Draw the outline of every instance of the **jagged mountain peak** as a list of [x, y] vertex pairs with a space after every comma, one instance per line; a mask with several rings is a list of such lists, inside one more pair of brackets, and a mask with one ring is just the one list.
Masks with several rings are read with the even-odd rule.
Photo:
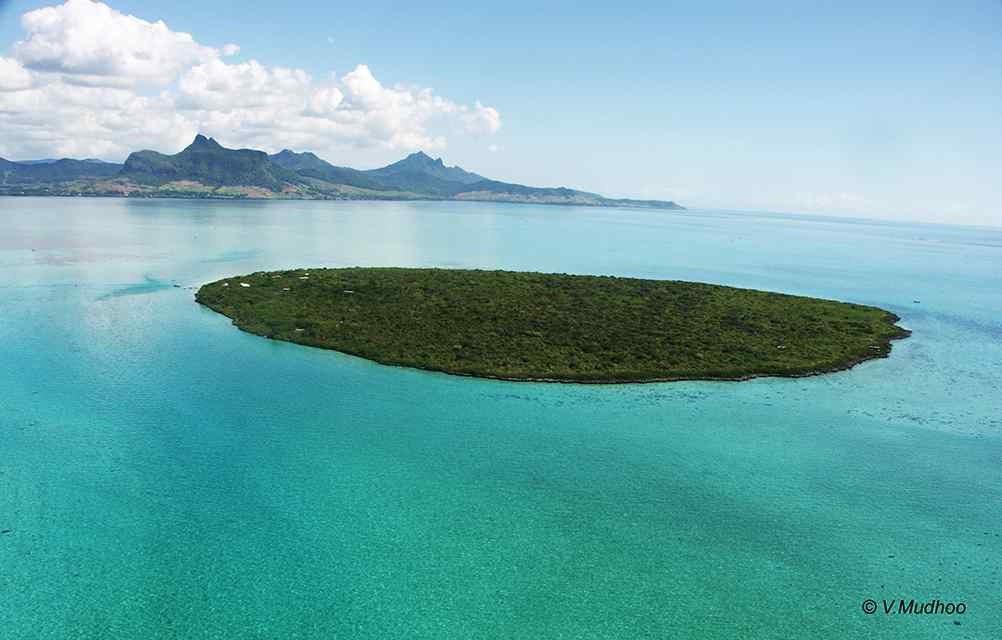
[[440, 180], [461, 184], [470, 184], [484, 180], [482, 176], [468, 172], [457, 166], [447, 167], [441, 157], [433, 158], [423, 151], [418, 151], [410, 154], [401, 160], [381, 168], [369, 171], [370, 174], [383, 177], [401, 174], [424, 174]]
[[195, 136], [193, 142], [184, 150], [218, 150], [223, 148], [213, 137], [207, 137], [200, 133]]
[[396, 166], [408, 169], [420, 169], [428, 167], [445, 167], [441, 158], [433, 158], [423, 151], [420, 150], [410, 154], [403, 159], [388, 166]]
[[189, 181], [212, 187], [224, 186], [261, 187], [277, 192], [289, 185], [297, 184], [300, 179], [294, 172], [270, 161], [265, 152], [251, 149], [226, 149], [213, 138], [198, 134], [190, 145], [177, 154], [166, 155], [151, 151], [133, 152], [126, 160], [121, 172], [121, 176], [145, 185], [160, 185], [175, 181]]

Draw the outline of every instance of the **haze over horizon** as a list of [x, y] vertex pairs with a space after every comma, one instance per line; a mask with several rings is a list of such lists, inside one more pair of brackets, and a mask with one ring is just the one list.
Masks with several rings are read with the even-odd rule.
[[253, 8], [228, 0], [206, 10], [205, 3], [71, 0], [65, 3], [13, 0], [0, 5], [0, 157], [17, 160], [67, 156], [122, 161], [129, 152], [145, 148], [175, 154], [201, 132], [230, 147], [314, 152], [332, 164], [372, 169], [419, 150], [476, 173], [523, 184], [570, 187], [617, 197], [669, 199], [691, 207], [756, 209], [1002, 226], [1002, 126], [1002, 3], [988, 1], [948, 7], [927, 3], [887, 3], [876, 9], [861, 2], [809, 9], [722, 2], [588, 6], [561, 1], [543, 8], [519, 1], [504, 7], [403, 6], [379, 2], [362, 7], [306, 2], [292, 11], [277, 5]]

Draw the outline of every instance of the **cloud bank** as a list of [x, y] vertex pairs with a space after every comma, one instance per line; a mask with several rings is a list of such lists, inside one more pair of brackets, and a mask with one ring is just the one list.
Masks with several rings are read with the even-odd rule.
[[325, 150], [364, 147], [403, 150], [444, 148], [450, 135], [491, 135], [501, 128], [499, 111], [478, 101], [471, 105], [456, 103], [424, 87], [382, 85], [364, 63], [344, 75], [316, 79], [302, 69], [269, 66], [252, 59], [242, 62], [226, 61], [242, 50], [232, 42], [218, 48], [200, 44], [191, 34], [173, 31], [162, 21], [153, 22], [119, 12], [105, 4], [91, 0], [69, 0], [63, 4], [26, 12], [20, 20], [25, 34], [0, 61], [0, 156], [18, 158], [57, 156], [119, 158], [137, 147], [173, 151], [190, 141], [196, 132], [206, 132], [233, 146], [252, 146], [273, 151], [285, 147]]

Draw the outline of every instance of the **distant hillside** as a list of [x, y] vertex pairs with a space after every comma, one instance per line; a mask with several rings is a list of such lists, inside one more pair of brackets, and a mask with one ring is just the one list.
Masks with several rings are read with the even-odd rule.
[[121, 169], [123, 165], [91, 160], [60, 159], [54, 160], [14, 162], [0, 158], [0, 185], [29, 185], [77, 180], [83, 178], [104, 178], [116, 175]]
[[[16, 162], [23, 165], [50, 164], [56, 163], [62, 160], [68, 160], [70, 159], [48, 158], [44, 159], [21, 161]], [[118, 164], [116, 163], [108, 163], [98, 159], [89, 158], [73, 162], [78, 162], [102, 164]]]
[[609, 199], [597, 194], [562, 187], [540, 188], [492, 180], [455, 166], [446, 166], [441, 158], [434, 159], [420, 151], [387, 166], [367, 171], [334, 165], [309, 152], [298, 153], [287, 149], [272, 155], [257, 150], [224, 148], [215, 140], [199, 134], [187, 148], [171, 156], [148, 150], [131, 153], [123, 165], [90, 160], [40, 160], [15, 163], [0, 159], [0, 194], [31, 195], [113, 195], [151, 197], [265, 198], [272, 197], [322, 199], [462, 200], [600, 206], [624, 206], [683, 209], [673, 201]]
[[271, 160], [304, 176], [324, 181], [332, 185], [342, 185], [379, 193], [407, 194], [428, 198], [554, 204], [576, 204], [598, 206], [630, 206], [664, 208], [682, 208], [672, 202], [644, 200], [609, 199], [597, 194], [565, 188], [540, 188], [491, 180], [458, 167], [447, 167], [441, 158], [434, 159], [422, 152], [413, 153], [399, 161], [384, 167], [370, 170], [359, 170], [331, 165], [311, 152], [297, 153], [284, 149], [280, 154], [269, 156]]
[[298, 174], [270, 161], [266, 152], [248, 149], [226, 149], [213, 139], [199, 134], [190, 145], [176, 155], [166, 155], [148, 150], [136, 152], [129, 155], [119, 176], [142, 184], [155, 185], [178, 181], [196, 182], [208, 186], [226, 186], [259, 187], [277, 192], [287, 185], [302, 181]]
[[458, 167], [445, 167], [441, 159], [434, 160], [422, 152], [411, 154], [402, 160], [382, 168], [370, 170], [360, 170], [332, 165], [309, 152], [300, 153], [285, 150], [269, 157], [272, 161], [301, 175], [321, 180], [331, 184], [383, 192], [408, 193], [427, 197], [449, 198], [465, 190], [468, 183], [484, 180], [481, 176], [467, 172]]
[[378, 179], [388, 182], [399, 182], [404, 183], [410, 177], [433, 178], [448, 183], [471, 184], [486, 180], [484, 177], [464, 170], [457, 166], [447, 168], [441, 158], [433, 159], [422, 151], [411, 154], [402, 160], [381, 168], [364, 172]]
[[384, 184], [368, 176], [366, 172], [350, 168], [335, 166], [321, 159], [311, 152], [296, 153], [287, 149], [268, 157], [271, 161], [302, 176], [310, 177], [331, 183], [367, 189], [381, 190], [386, 188]]

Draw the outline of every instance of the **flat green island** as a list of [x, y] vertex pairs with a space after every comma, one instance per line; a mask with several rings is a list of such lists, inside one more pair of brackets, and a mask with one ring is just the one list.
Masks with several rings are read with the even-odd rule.
[[877, 307], [700, 283], [612, 277], [500, 271], [392, 268], [338, 268], [262, 272], [220, 280], [200, 287], [196, 301], [230, 318], [239, 329], [265, 337], [343, 352], [383, 363], [462, 375], [517, 380], [603, 383], [644, 382], [695, 379], [738, 380], [761, 376], [804, 376], [846, 369], [862, 361], [888, 356], [892, 340], [909, 336], [909, 331], [896, 325], [899, 317]]

